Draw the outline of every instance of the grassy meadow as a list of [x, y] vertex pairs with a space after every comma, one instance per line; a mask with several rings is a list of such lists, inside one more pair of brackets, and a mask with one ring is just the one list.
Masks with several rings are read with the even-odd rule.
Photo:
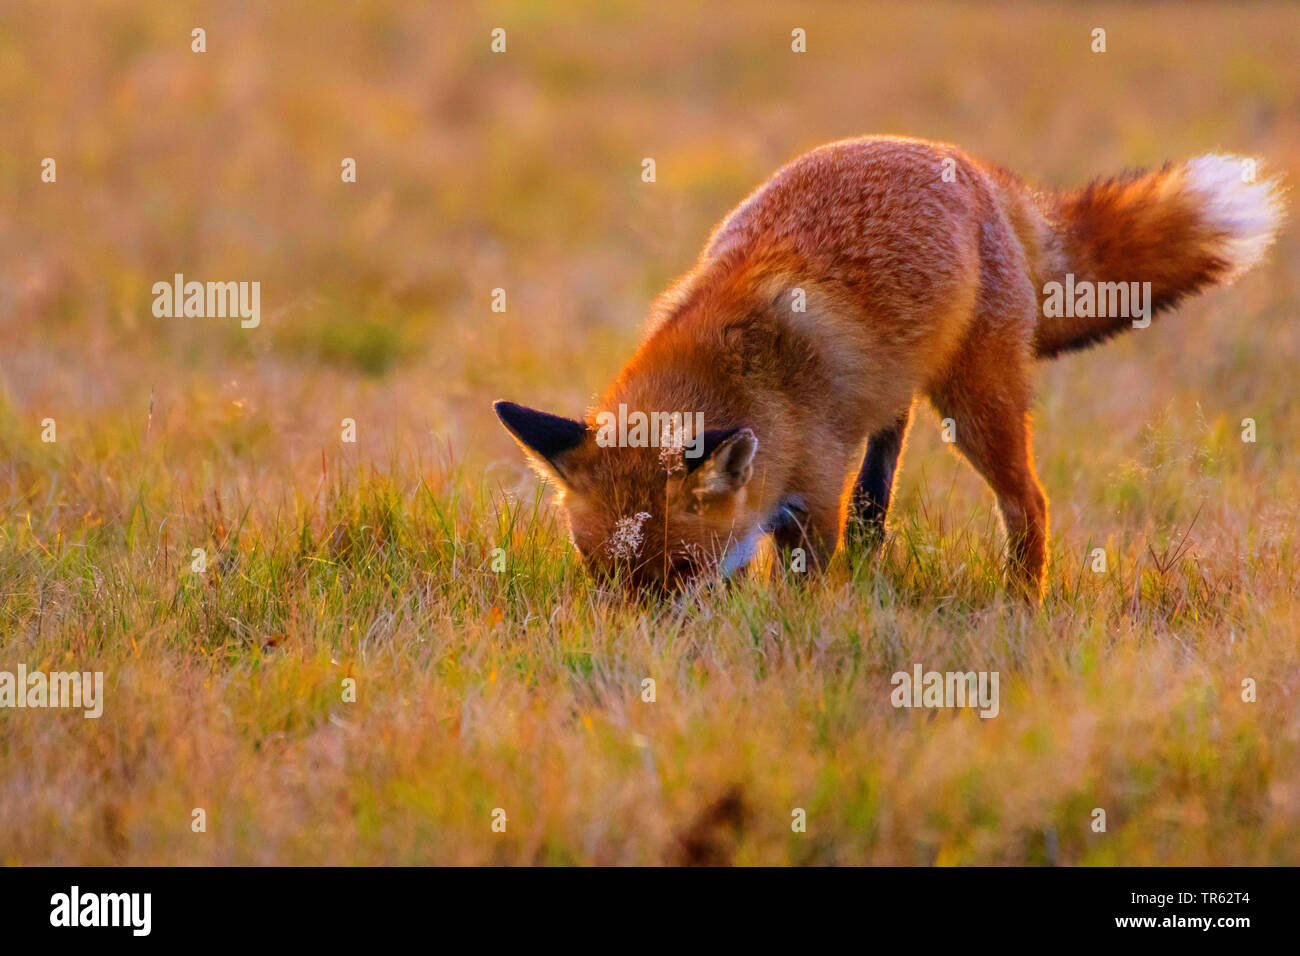
[[[692, 263], [712, 224], [779, 165], [821, 142], [874, 131], [946, 140], [1050, 187], [1217, 150], [1260, 157], [1294, 183], [1300, 178], [1300, 8], [1290, 5], [851, 4], [511, 3], [0, 3], [0, 669], [103, 671], [104, 713], [0, 708], [0, 864], [1300, 864], [1300, 400], [1300, 245], [1288, 227], [1263, 268], [1105, 346], [1040, 368], [1035, 461], [1052, 505], [1051, 581], [1041, 609], [1024, 609], [1000, 587], [1001, 540], [991, 493], [939, 439], [935, 414], [924, 406], [911, 433], [883, 555], [839, 561], [821, 580], [756, 573], [685, 608], [623, 605], [585, 579], [555, 509], [490, 410], [497, 397], [578, 416], [632, 352], [651, 298]], [[893, 708], [890, 676], [913, 666], [1000, 673], [1000, 714]], [[154, 318], [152, 285], [179, 273], [196, 280], [261, 282], [261, 325], [245, 330], [236, 319]], [[1094, 27], [1107, 30], [1107, 52], [1089, 50]], [[793, 28], [807, 30], [807, 53], [791, 52]], [[506, 53], [491, 52], [492, 28], [506, 29]], [[656, 159], [657, 182], [641, 181], [644, 157]]]

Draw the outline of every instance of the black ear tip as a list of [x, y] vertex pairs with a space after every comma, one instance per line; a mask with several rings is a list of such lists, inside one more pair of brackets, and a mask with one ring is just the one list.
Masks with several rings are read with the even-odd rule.
[[493, 403], [493, 407], [503, 425], [522, 443], [543, 457], [549, 459], [580, 444], [586, 435], [586, 427], [582, 422], [542, 412], [507, 401], [499, 400]]
[[519, 417], [519, 413], [523, 411], [522, 407], [512, 402], [504, 400], [498, 400], [493, 402], [493, 408], [498, 417], [503, 423], [508, 425], [513, 421], [517, 421]]

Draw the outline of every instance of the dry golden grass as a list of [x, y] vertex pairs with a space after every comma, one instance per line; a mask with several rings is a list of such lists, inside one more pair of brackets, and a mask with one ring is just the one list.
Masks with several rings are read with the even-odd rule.
[[[489, 410], [498, 396], [577, 414], [631, 351], [650, 297], [689, 265], [712, 223], [779, 164], [817, 143], [863, 132], [896, 132], [951, 141], [1042, 184], [1073, 185], [1094, 175], [1220, 149], [1261, 156], [1295, 182], [1300, 169], [1300, 10], [1292, 6], [1014, 6], [579, 4], [126, 5], [3, 3], [0, 74], [0, 669], [104, 670], [105, 715], [0, 709], [0, 861], [7, 863], [992, 863], [1155, 864], [1300, 863], [1300, 743], [1296, 540], [1300, 246], [1288, 231], [1262, 270], [1104, 348], [1042, 367], [1036, 458], [1054, 509], [1052, 583], [1041, 611], [1027, 612], [1002, 595], [991, 496], [921, 417], [909, 447], [887, 550], [879, 562], [845, 562], [817, 583], [752, 578], [686, 612], [614, 605], [583, 579], [552, 512]], [[1001, 673], [1000, 716], [893, 709], [889, 676], [913, 665]], [[193, 279], [262, 281], [262, 324], [152, 317], [150, 286], [178, 271]], [[508, 54], [489, 53], [493, 26], [508, 29]], [[339, 182], [342, 157], [357, 158], [359, 182]], [[1108, 29], [1108, 53], [1088, 51], [1094, 26]], [[809, 53], [789, 52], [794, 26], [808, 30]], [[191, 549], [208, 549], [208, 573], [190, 573]], [[342, 418], [357, 420], [358, 444], [339, 443]], [[58, 183], [39, 182], [44, 156], [58, 160]], [[1110, 570], [1093, 574], [1085, 557], [1100, 545]], [[657, 159], [658, 183], [639, 181], [644, 156]], [[508, 312], [489, 311], [492, 288], [507, 289]], [[207, 29], [207, 53], [189, 51], [194, 26]], [[1244, 417], [1258, 422], [1258, 443], [1239, 440]], [[207, 833], [190, 832], [194, 807], [207, 810]], [[794, 807], [808, 811], [807, 833], [790, 831]], [[57, 420], [57, 443], [39, 440], [45, 417]], [[490, 571], [494, 547], [506, 549], [508, 572]], [[343, 678], [358, 680], [358, 701], [341, 701]], [[1257, 681], [1258, 702], [1241, 701], [1242, 679]], [[1090, 829], [1094, 807], [1107, 809], [1107, 832]]]

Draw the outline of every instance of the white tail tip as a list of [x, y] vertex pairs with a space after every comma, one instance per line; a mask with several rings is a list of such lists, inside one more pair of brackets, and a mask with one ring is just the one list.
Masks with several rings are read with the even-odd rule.
[[1278, 177], [1264, 177], [1259, 171], [1259, 162], [1251, 158], [1225, 154], [1210, 154], [1187, 160], [1182, 167], [1184, 187], [1199, 198], [1203, 218], [1208, 226], [1223, 237], [1214, 252], [1228, 262], [1228, 272], [1221, 281], [1230, 282], [1260, 262], [1273, 242], [1284, 216], [1284, 190]]

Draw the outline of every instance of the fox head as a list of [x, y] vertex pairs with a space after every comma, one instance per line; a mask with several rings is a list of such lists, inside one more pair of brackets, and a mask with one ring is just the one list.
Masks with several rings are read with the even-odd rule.
[[763, 519], [749, 500], [758, 442], [751, 428], [739, 427], [705, 432], [687, 455], [681, 447], [624, 447], [599, 441], [597, 427], [499, 400], [493, 408], [539, 474], [557, 486], [570, 534], [586, 568], [601, 581], [616, 581], [633, 592], [672, 592], [695, 580], [727, 572], [750, 556], [755, 529]]

